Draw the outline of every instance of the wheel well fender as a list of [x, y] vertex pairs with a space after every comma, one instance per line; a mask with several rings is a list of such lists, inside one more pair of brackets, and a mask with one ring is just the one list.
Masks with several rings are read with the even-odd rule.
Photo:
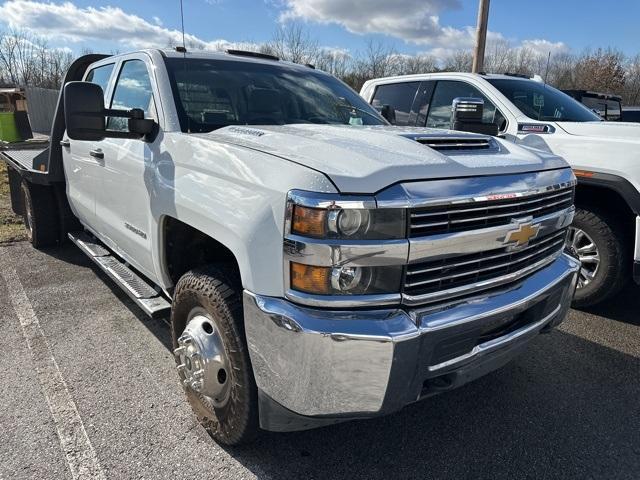
[[232, 250], [222, 243], [194, 227], [172, 217], [167, 216], [163, 219], [161, 231], [162, 235], [162, 242], [160, 250], [164, 269], [171, 282], [171, 290], [181, 276], [191, 269], [204, 265], [213, 264], [225, 269], [237, 287], [242, 288], [242, 278], [238, 261]]
[[609, 185], [586, 182], [579, 180], [576, 190], [576, 194], [575, 203], [577, 208], [588, 210], [597, 211], [618, 223], [625, 230], [625, 234], [632, 235], [635, 224], [634, 219], [636, 215], [632, 207], [624, 196]]

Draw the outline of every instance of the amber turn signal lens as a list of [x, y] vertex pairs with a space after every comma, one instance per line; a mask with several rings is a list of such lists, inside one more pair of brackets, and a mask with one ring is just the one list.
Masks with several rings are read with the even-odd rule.
[[290, 283], [292, 288], [299, 291], [315, 294], [329, 294], [330, 290], [331, 272], [331, 268], [306, 265], [295, 263], [291, 263], [290, 270]]
[[573, 169], [574, 175], [577, 177], [584, 177], [589, 178], [594, 176], [594, 172], [583, 170], [581, 170]]
[[292, 224], [291, 228], [293, 233], [309, 236], [318, 237], [323, 237], [326, 235], [327, 225], [326, 218], [327, 210], [321, 209], [311, 208], [295, 205], [293, 209]]

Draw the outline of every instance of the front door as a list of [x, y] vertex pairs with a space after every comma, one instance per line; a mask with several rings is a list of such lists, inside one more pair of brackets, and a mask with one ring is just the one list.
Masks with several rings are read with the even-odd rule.
[[[155, 144], [146, 142], [140, 139], [122, 139], [108, 138], [100, 142], [104, 157], [100, 182], [96, 198], [96, 216], [102, 227], [100, 234], [103, 241], [149, 278], [155, 281], [155, 273], [152, 258], [152, 243], [154, 224], [150, 201], [154, 175], [153, 164], [154, 160]], [[139, 108], [143, 110], [146, 118], [157, 118], [149, 71], [143, 58], [131, 58], [122, 62], [113, 91], [110, 108], [115, 109], [126, 109]], [[118, 131], [128, 131], [126, 118], [109, 117], [106, 129]]]

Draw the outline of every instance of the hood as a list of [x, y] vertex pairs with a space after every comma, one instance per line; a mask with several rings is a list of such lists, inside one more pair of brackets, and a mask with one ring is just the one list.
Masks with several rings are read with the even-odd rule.
[[[555, 155], [518, 146], [491, 137], [451, 131], [387, 126], [364, 126], [299, 124], [282, 126], [230, 126], [205, 134], [196, 134], [212, 140], [237, 145], [275, 155], [319, 171], [328, 176], [342, 193], [374, 193], [392, 184], [404, 181], [458, 177], [505, 174], [562, 168], [568, 166], [561, 158]], [[474, 150], [446, 150], [437, 151], [423, 144], [430, 139], [451, 139], [455, 138], [480, 139], [490, 142], [490, 148]]]
[[555, 122], [558, 126], [567, 133], [571, 135], [582, 136], [586, 136], [595, 138], [628, 140], [640, 143], [640, 123], [610, 122], [597, 122]]

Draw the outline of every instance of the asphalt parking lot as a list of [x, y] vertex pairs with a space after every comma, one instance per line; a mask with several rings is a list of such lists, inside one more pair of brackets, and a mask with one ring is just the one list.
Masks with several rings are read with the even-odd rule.
[[5, 339], [0, 357], [0, 479], [131, 478], [263, 478], [342, 479], [371, 478], [462, 479], [571, 478], [640, 479], [640, 288], [631, 284], [615, 302], [591, 312], [574, 311], [558, 331], [538, 338], [525, 354], [510, 365], [456, 391], [423, 401], [388, 417], [291, 434], [264, 434], [253, 446], [221, 449], [195, 422], [176, 379], [167, 323], [147, 319], [118, 289], [107, 281], [73, 245], [46, 252], [37, 252], [24, 242], [0, 248], [0, 323]]

